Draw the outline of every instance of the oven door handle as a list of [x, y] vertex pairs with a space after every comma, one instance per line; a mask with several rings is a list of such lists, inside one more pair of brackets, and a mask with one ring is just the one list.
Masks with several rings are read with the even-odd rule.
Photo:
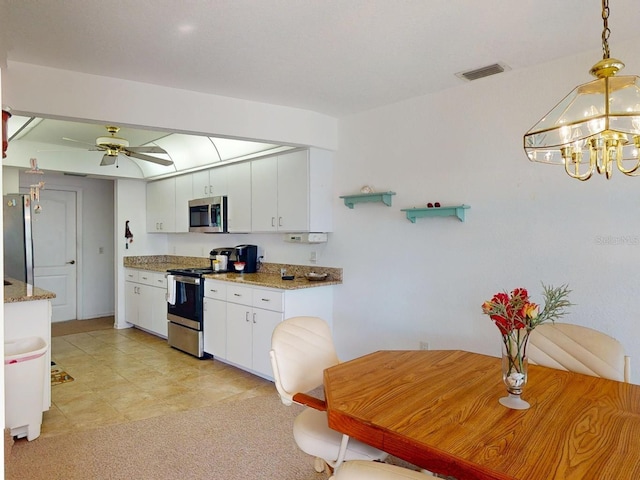
[[175, 275], [174, 279], [177, 284], [178, 282], [183, 283], [198, 285], [200, 285], [200, 278], [195, 277], [191, 277]]

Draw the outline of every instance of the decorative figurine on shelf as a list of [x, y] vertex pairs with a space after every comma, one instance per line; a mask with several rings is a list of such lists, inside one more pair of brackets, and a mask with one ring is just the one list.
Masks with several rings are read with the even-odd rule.
[[129, 227], [129, 222], [128, 219], [125, 223], [125, 238], [129, 241], [125, 243], [125, 248], [128, 249], [129, 243], [132, 243], [133, 241], [133, 235]]
[[367, 185], [365, 185], [360, 189], [360, 193], [365, 194], [373, 193], [374, 191], [372, 187]]

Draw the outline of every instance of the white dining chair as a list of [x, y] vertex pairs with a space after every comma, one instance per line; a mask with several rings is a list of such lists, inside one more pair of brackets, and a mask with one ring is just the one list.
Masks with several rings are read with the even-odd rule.
[[293, 432], [295, 442], [302, 451], [315, 457], [314, 467], [317, 472], [323, 472], [327, 465], [333, 469], [337, 467], [345, 460], [384, 460], [389, 454], [358, 441], [329, 428], [325, 401], [307, 394], [323, 384], [323, 373], [325, 369], [339, 363], [328, 324], [318, 317], [301, 317], [288, 318], [276, 326], [272, 335], [270, 356], [276, 388], [284, 405], [296, 403], [307, 407], [294, 419]]
[[626, 382], [630, 382], [630, 357], [626, 356], [622, 344], [616, 339], [594, 329], [572, 324], [555, 322], [539, 325], [530, 334], [527, 356], [529, 361], [533, 364]]
[[353, 461], [346, 461], [339, 466], [333, 478], [335, 480], [427, 480], [437, 478], [430, 474], [380, 462], [372, 462], [355, 460]]

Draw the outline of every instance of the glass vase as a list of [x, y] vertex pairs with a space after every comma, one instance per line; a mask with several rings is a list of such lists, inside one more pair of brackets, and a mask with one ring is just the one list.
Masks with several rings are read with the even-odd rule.
[[507, 389], [508, 395], [499, 399], [500, 404], [509, 408], [521, 410], [528, 409], [531, 405], [520, 397], [527, 382], [528, 360], [526, 356], [526, 348], [528, 340], [528, 333], [521, 331], [517, 331], [510, 334], [503, 336], [502, 355], [502, 373], [503, 381]]

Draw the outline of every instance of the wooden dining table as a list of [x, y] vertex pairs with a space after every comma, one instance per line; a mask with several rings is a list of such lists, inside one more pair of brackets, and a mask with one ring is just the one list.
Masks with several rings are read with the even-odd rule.
[[329, 427], [430, 471], [454, 477], [459, 480], [475, 479], [522, 480], [577, 480], [595, 479], [640, 480], [640, 386], [538, 366], [529, 365], [528, 381], [521, 397], [532, 405], [528, 410], [512, 410], [501, 405], [497, 400], [506, 395], [499, 358], [458, 350], [436, 351], [379, 351], [329, 368], [323, 372]]

